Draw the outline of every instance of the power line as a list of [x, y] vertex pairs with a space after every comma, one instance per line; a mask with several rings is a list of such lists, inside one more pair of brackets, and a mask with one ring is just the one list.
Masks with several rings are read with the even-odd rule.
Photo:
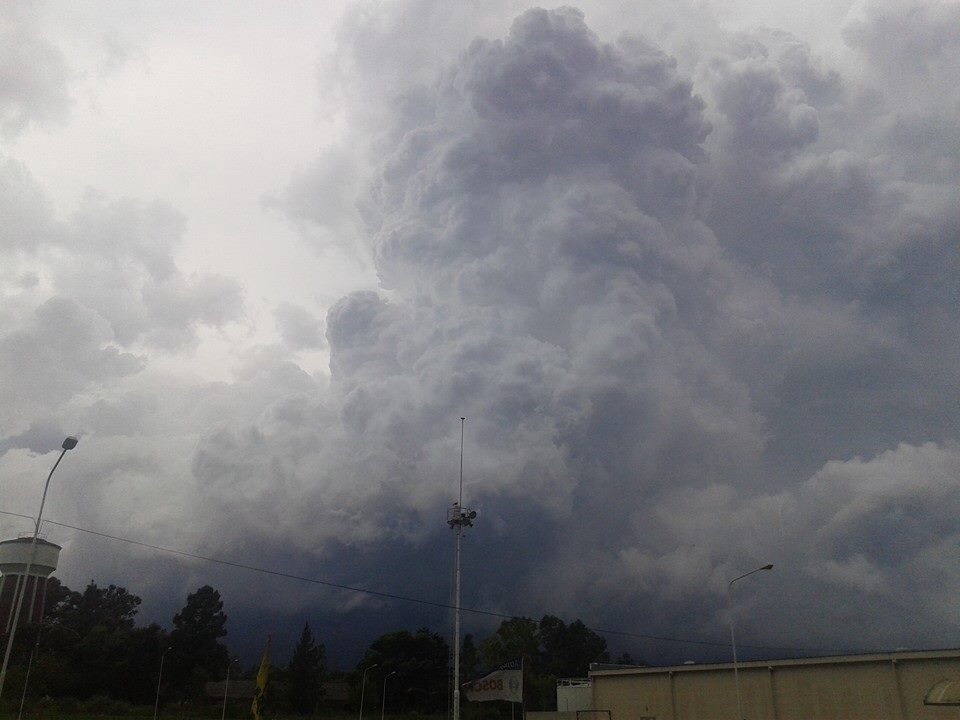
[[[160, 552], [258, 573], [382, 598], [449, 610], [456, 609], [452, 604], [353, 586], [285, 572], [166, 547], [135, 540], [48, 519], [45, 523], [73, 530], [79, 532]], [[686, 639], [597, 628], [586, 628], [600, 634], [663, 642], [726, 648], [729, 644], [725, 642]], [[823, 651], [818, 649], [772, 646], [766, 645], [740, 645], [743, 647], [758, 650], [771, 650], [796, 653], [812, 653]], [[520, 616], [475, 608], [461, 607], [461, 611], [483, 616], [505, 619], [512, 619]], [[33, 516], [0, 510], [0, 514], [33, 520]]]

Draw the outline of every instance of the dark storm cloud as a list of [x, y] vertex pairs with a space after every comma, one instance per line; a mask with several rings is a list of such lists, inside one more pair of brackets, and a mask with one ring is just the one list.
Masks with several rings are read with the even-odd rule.
[[[268, 522], [259, 501], [255, 523], [292, 529], [306, 507], [315, 520], [304, 534], [316, 541], [366, 544], [391, 537], [422, 543], [440, 529], [456, 444], [449, 419], [467, 414], [472, 445], [468, 493], [490, 518], [486, 546], [517, 553], [519, 541], [551, 565], [587, 539], [633, 537], [643, 526], [645, 494], [675, 483], [703, 484], [707, 474], [748, 475], [762, 447], [762, 428], [745, 391], [696, 336], [696, 319], [714, 311], [712, 293], [740, 279], [702, 222], [701, 144], [709, 131], [700, 101], [666, 55], [637, 39], [602, 44], [576, 11], [532, 12], [519, 18], [505, 41], [476, 41], [436, 87], [430, 119], [388, 134], [405, 138], [387, 157], [371, 203], [378, 268], [385, 285], [400, 292], [394, 301], [370, 292], [348, 296], [330, 311], [327, 331], [331, 352], [331, 404], [343, 434], [292, 443], [286, 427], [271, 422], [203, 444], [202, 487], [237, 482], [240, 496], [255, 489], [237, 477], [268, 477], [271, 498], [295, 489], [309, 495], [286, 517], [275, 503]], [[570, 576], [549, 591], [564, 609], [586, 579]], [[506, 579], [491, 570], [486, 598], [503, 606]], [[533, 524], [521, 509], [512, 522], [510, 507], [525, 507], [541, 519]], [[315, 468], [313, 477], [297, 475], [292, 462]], [[536, 579], [530, 575], [519, 582], [535, 598]], [[258, 470], [239, 471], [236, 462], [254, 462]]]
[[[797, 144], [785, 133], [781, 157], [744, 152], [737, 139], [752, 137], [740, 112], [729, 112], [720, 101], [712, 154], [724, 170], [715, 183], [711, 223], [724, 247], [798, 299], [797, 306], [818, 307], [824, 330], [819, 351], [793, 355], [780, 364], [779, 408], [765, 408], [776, 454], [785, 450], [798, 459], [807, 456], [812, 471], [824, 458], [879, 452], [900, 442], [957, 437], [957, 423], [947, 408], [955, 396], [955, 377], [949, 366], [935, 360], [956, 323], [948, 310], [958, 286], [951, 271], [957, 261], [957, 224], [948, 199], [957, 183], [956, 163], [918, 147], [924, 146], [926, 129], [942, 125], [942, 97], [933, 93], [906, 113], [883, 101], [880, 88], [895, 96], [898, 77], [872, 91], [874, 99], [867, 108], [858, 106], [864, 90], [807, 59], [800, 64], [811, 70], [796, 73], [797, 58], [808, 54], [794, 43], [791, 62], [779, 50], [783, 37], [756, 34], [751, 45], [751, 66], [761, 66], [765, 81], [756, 88], [763, 106], [773, 111], [780, 107], [781, 121], [773, 126], [790, 129], [790, 117], [813, 117], [819, 130]], [[867, 8], [870, 20], [852, 24], [855, 34], [878, 32], [885, 14], [875, 7]], [[712, 67], [719, 88], [728, 87], [741, 61]], [[938, 12], [934, 6], [914, 8], [916, 20]], [[849, 320], [827, 332], [828, 323], [847, 317]], [[886, 83], [887, 77], [871, 75], [870, 83]], [[919, 94], [927, 91], [919, 78], [913, 79]], [[936, 58], [940, 51], [930, 47], [924, 53]], [[893, 45], [908, 41], [890, 36]], [[769, 162], [745, 162], [745, 157]]]
[[[231, 382], [191, 383], [150, 372], [151, 353], [188, 348], [199, 324], [220, 327], [241, 317], [242, 288], [229, 279], [183, 274], [173, 260], [186, 220], [166, 203], [88, 198], [70, 219], [56, 223], [23, 167], [3, 166], [0, 181], [13, 190], [0, 206], [17, 221], [0, 250], [21, 265], [2, 278], [12, 293], [0, 346], [6, 376], [32, 372], [31, 385], [4, 397], [26, 417], [49, 417], [64, 393], [69, 416], [96, 431], [74, 466], [78, 481], [53, 506], [76, 523], [156, 533], [172, 527], [191, 550], [443, 602], [448, 591], [450, 535], [443, 519], [457, 488], [460, 417], [465, 415], [465, 499], [481, 516], [469, 539], [465, 603], [512, 614], [558, 613], [599, 627], [725, 641], [727, 582], [754, 566], [773, 561], [777, 569], [734, 600], [746, 640], [835, 651], [956, 642], [957, 567], [958, 383], [956, 157], [927, 147], [926, 135], [948, 149], [956, 132], [949, 88], [911, 90], [909, 113], [900, 98], [904, 78], [827, 66], [804, 41], [776, 29], [724, 34], [706, 22], [696, 32], [713, 35], [685, 53], [684, 68], [648, 38], [601, 38], [578, 9], [529, 10], [508, 26], [466, 5], [425, 2], [357, 8], [345, 20], [337, 72], [348, 114], [343, 149], [324, 152], [274, 201], [312, 241], [362, 220], [382, 288], [341, 297], [326, 314], [330, 378], [312, 376], [291, 359], [290, 351], [323, 348], [322, 323], [301, 305], [279, 304], [273, 317], [282, 342], [237, 355]], [[224, 586], [247, 603], [293, 616], [318, 602], [328, 615], [353, 620], [371, 608], [413, 628], [430, 615], [379, 599], [310, 591], [276, 594], [275, 588], [224, 575]], [[904, 68], [913, 78], [952, 62], [933, 21], [950, 10], [924, 4], [902, 42], [926, 57]], [[851, 49], [864, 64], [881, 49], [889, 13], [871, 5], [846, 31]], [[169, 586], [192, 590], [206, 571], [151, 562]], [[33, 447], [47, 425], [10, 420], [6, 448]], [[26, 454], [8, 451], [2, 458], [25, 477]], [[652, 660], [676, 650], [641, 648]]]
[[[395, 522], [352, 530], [365, 544], [440, 515], [428, 482], [452, 448], [450, 419], [465, 413], [471, 440], [469, 498], [483, 507], [483, 544], [502, 564], [478, 582], [485, 600], [504, 609], [513, 602], [636, 628], [628, 608], [642, 604], [649, 627], [683, 628], [708, 637], [722, 626], [725, 582], [752, 564], [774, 559], [787, 567], [772, 584], [786, 611], [761, 601], [770, 635], [800, 646], [812, 639], [828, 648], [926, 642], [946, 617], [941, 594], [929, 583], [909, 630], [890, 630], [908, 597], [918, 555], [928, 567], [944, 561], [942, 535], [956, 536], [957, 525], [929, 485], [907, 483], [902, 494], [875, 501], [874, 474], [907, 479], [935, 455], [943, 468], [955, 468], [955, 450], [923, 442], [956, 438], [950, 364], [923, 358], [938, 341], [937, 320], [917, 324], [921, 296], [935, 319], [945, 313], [953, 282], [921, 258], [937, 256], [951, 268], [956, 256], [942, 186], [908, 182], [896, 163], [878, 163], [863, 138], [892, 138], [885, 118], [853, 116], [861, 90], [787, 33], [765, 29], [716, 41], [689, 81], [657, 47], [628, 35], [610, 44], [591, 33], [578, 10], [534, 10], [520, 16], [502, 40], [475, 39], [433, 85], [401, 84], [385, 104], [395, 111], [378, 144], [379, 174], [365, 208], [380, 278], [390, 294], [360, 293], [344, 299], [330, 312], [331, 397], [344, 433], [345, 460], [367, 510], [389, 507]], [[909, 537], [910, 553], [883, 552], [880, 537]], [[929, 515], [937, 532], [918, 532], [908, 518]], [[377, 52], [354, 26], [355, 52]], [[396, 34], [380, 47], [404, 44], [403, 23], [394, 23]], [[410, 494], [404, 503], [389, 491], [399, 481]], [[944, 568], [940, 579], [954, 588], [957, 574]], [[521, 560], [530, 551], [540, 559], [535, 571]], [[934, 278], [905, 271], [919, 262]], [[916, 392], [929, 381], [941, 396]], [[356, 461], [377, 460], [357, 474]], [[431, 531], [407, 529], [413, 540]]]

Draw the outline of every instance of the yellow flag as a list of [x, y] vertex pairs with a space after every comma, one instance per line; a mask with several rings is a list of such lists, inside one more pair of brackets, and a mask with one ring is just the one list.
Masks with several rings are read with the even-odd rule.
[[262, 711], [264, 703], [264, 698], [268, 679], [271, 638], [269, 635], [267, 642], [262, 655], [260, 664], [256, 678], [256, 687], [251, 709], [254, 720], [262, 720]]

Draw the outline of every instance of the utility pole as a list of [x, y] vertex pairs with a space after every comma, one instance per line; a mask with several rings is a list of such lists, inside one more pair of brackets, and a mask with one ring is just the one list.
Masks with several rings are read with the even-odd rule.
[[455, 552], [455, 574], [454, 578], [455, 594], [454, 611], [455, 611], [453, 644], [454, 654], [453, 687], [453, 720], [460, 720], [460, 643], [461, 621], [460, 593], [461, 583], [461, 569], [460, 565], [461, 543], [464, 527], [472, 527], [477, 512], [463, 507], [462, 503], [463, 495], [463, 443], [465, 418], [461, 416], [460, 470], [459, 493], [458, 501], [454, 503], [448, 514], [447, 522], [451, 529], [456, 529]]

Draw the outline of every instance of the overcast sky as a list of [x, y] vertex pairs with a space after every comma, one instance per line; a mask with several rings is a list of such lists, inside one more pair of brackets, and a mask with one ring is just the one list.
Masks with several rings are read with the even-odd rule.
[[[120, 584], [144, 598], [141, 620], [168, 624], [188, 593], [208, 582], [224, 594], [232, 651], [249, 657], [268, 632], [290, 644], [306, 619], [344, 664], [382, 631], [427, 626], [446, 635], [449, 615], [441, 609], [192, 559], [88, 532], [432, 603], [449, 604], [453, 543], [444, 518], [458, 488], [460, 417], [464, 416], [464, 503], [480, 512], [464, 546], [464, 606], [507, 615], [556, 615], [607, 631], [610, 648], [661, 661], [726, 656], [728, 580], [770, 561], [776, 567], [733, 586], [738, 636], [759, 655], [960, 646], [960, 215], [960, 3], [945, 0], [592, 2], [563, 6], [513, 2], [80, 2], [0, 3], [0, 511], [3, 537], [31, 531], [41, 491], [64, 434], [81, 438], [53, 477], [43, 533], [64, 547], [58, 574], [68, 586]], [[497, 627], [497, 616], [468, 614], [466, 629], [482, 635]]]

